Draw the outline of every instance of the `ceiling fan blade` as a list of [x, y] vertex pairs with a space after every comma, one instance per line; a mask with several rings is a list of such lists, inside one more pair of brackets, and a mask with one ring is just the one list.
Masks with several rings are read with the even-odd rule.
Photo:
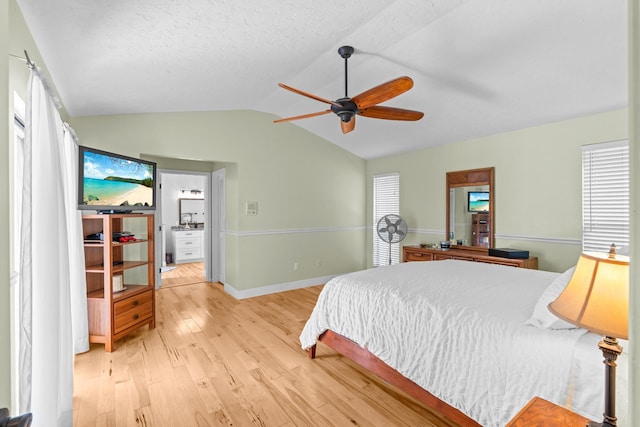
[[310, 98], [318, 101], [337, 106], [338, 107], [342, 107], [341, 105], [329, 100], [325, 99], [313, 94], [294, 88], [279, 82], [279, 86], [285, 89], [293, 92]]
[[374, 106], [361, 110], [360, 110], [358, 114], [366, 117], [380, 119], [392, 120], [415, 121], [420, 120], [424, 115], [424, 113], [418, 111], [382, 106]]
[[333, 112], [330, 110], [326, 110], [324, 111], [318, 112], [297, 116], [285, 118], [274, 120], [274, 123], [278, 123], [285, 122], [302, 119], [309, 118], [326, 114]]
[[351, 101], [355, 103], [358, 107], [361, 110], [386, 101], [399, 95], [407, 91], [413, 87], [413, 83], [412, 79], [406, 76], [404, 76], [382, 84], [368, 90], [352, 98]]
[[349, 122], [340, 121], [341, 127], [343, 134], [349, 133], [350, 132], [354, 130], [355, 126], [355, 116], [353, 116], [350, 120]]

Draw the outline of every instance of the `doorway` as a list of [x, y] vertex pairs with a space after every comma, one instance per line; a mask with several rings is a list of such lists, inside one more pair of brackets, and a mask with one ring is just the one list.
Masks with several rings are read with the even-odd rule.
[[[214, 172], [205, 172], [166, 170], [158, 170], [158, 205], [160, 209], [156, 213], [158, 247], [156, 253], [157, 264], [156, 287], [164, 286], [174, 286], [205, 281], [224, 282], [225, 263], [224, 259], [225, 249], [225, 169], [220, 169]], [[188, 246], [189, 252], [183, 251]]]
[[207, 196], [209, 192], [208, 173], [200, 172], [165, 170], [158, 170], [158, 176], [160, 200], [158, 202], [160, 209], [156, 216], [159, 223], [160, 244], [158, 262], [160, 266], [157, 283], [157, 287], [166, 286], [175, 286], [201, 282], [206, 280], [206, 259], [210, 252], [207, 248], [210, 244], [205, 237], [210, 223], [207, 219], [210, 214], [207, 208], [209, 201]]

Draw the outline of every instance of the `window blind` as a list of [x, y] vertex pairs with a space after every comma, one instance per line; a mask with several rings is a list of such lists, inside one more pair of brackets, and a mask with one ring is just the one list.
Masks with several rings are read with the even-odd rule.
[[582, 146], [583, 179], [582, 183], [583, 205], [583, 251], [590, 251], [607, 252], [612, 242], [619, 246], [627, 246], [629, 242], [629, 154], [628, 141], [623, 140]]
[[[399, 215], [399, 173], [391, 173], [389, 174], [379, 175], [373, 176], [373, 266], [387, 265], [389, 261], [389, 244], [381, 240], [377, 233], [377, 226], [378, 222], [384, 215], [391, 214]], [[400, 263], [400, 255], [399, 244], [391, 244], [391, 254], [392, 264]]]

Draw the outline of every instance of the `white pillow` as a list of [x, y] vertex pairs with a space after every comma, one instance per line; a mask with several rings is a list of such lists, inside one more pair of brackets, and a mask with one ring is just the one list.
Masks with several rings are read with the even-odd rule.
[[574, 329], [578, 327], [557, 317], [548, 309], [548, 305], [556, 299], [565, 288], [573, 274], [575, 266], [568, 269], [553, 280], [539, 298], [535, 306], [531, 317], [524, 324], [529, 325], [544, 329]]

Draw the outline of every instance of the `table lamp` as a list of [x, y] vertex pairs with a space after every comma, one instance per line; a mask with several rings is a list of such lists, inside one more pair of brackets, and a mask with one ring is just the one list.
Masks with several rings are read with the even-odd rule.
[[617, 338], [628, 339], [629, 257], [617, 256], [615, 252], [615, 245], [611, 245], [610, 254], [583, 253], [578, 260], [574, 273], [566, 287], [556, 300], [550, 303], [548, 307], [556, 316], [582, 328], [605, 336], [598, 346], [603, 353], [605, 368], [605, 394], [603, 419], [602, 423], [590, 422], [588, 426], [617, 426], [617, 418], [615, 414], [615, 377], [616, 359], [622, 352], [622, 347], [617, 343]]

